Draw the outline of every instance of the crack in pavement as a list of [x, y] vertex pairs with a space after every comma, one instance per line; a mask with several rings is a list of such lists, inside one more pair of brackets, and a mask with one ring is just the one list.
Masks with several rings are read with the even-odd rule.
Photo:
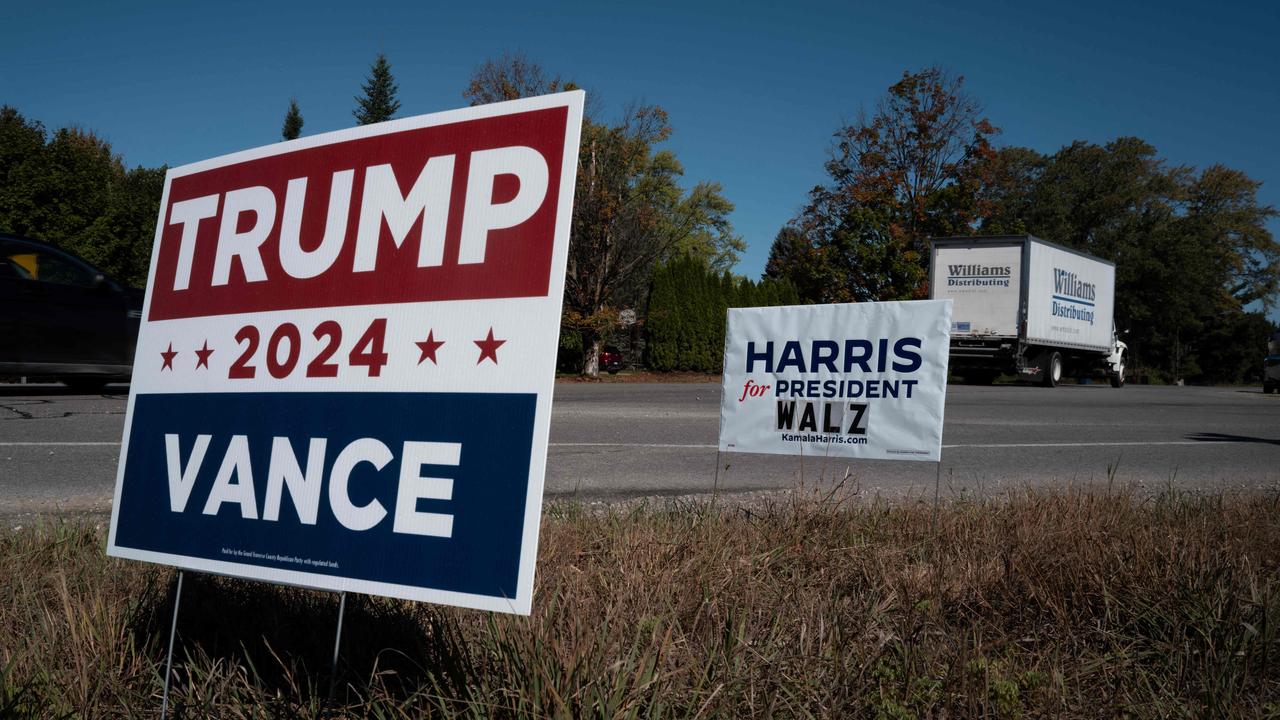
[[40, 415], [20, 408], [27, 406], [44, 406], [53, 405], [52, 401], [35, 399], [13, 402], [0, 402], [0, 410], [6, 410], [13, 413], [14, 417], [5, 417], [0, 420], [32, 420], [61, 419], [82, 416], [118, 416], [124, 414], [124, 410], [80, 411], [64, 411], [56, 415]]
[[28, 412], [18, 409], [19, 406], [30, 405], [47, 405], [52, 403], [47, 400], [31, 400], [29, 401], [22, 401], [11, 403], [0, 403], [0, 409], [8, 410], [16, 415], [16, 418], [4, 418], [7, 419], [37, 419], [34, 415]]

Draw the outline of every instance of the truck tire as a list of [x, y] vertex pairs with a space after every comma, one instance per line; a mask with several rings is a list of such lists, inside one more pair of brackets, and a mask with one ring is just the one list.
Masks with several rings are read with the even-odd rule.
[[1045, 368], [1043, 373], [1042, 386], [1051, 388], [1058, 386], [1062, 376], [1063, 370], [1063, 366], [1061, 354], [1057, 351], [1051, 351], [1046, 356]]
[[1110, 383], [1113, 388], [1122, 388], [1125, 384], [1125, 366], [1122, 362], [1115, 373], [1110, 376]]

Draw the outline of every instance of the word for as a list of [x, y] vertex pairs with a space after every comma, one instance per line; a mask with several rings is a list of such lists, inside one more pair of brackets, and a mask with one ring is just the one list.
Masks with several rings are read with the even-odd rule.
[[771, 389], [772, 385], [762, 385], [756, 384], [753, 380], [749, 379], [745, 382], [743, 389], [743, 393], [738, 401], [742, 402], [748, 397], [762, 397]]

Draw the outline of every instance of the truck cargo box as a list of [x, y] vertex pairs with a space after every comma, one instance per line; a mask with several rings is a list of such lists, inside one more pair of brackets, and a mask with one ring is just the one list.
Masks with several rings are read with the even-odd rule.
[[1110, 353], [1114, 343], [1113, 326], [1115, 267], [1113, 263], [1027, 235], [1014, 236], [941, 238], [934, 240], [931, 273], [931, 297], [953, 299], [953, 339], [1016, 338], [1026, 344]]

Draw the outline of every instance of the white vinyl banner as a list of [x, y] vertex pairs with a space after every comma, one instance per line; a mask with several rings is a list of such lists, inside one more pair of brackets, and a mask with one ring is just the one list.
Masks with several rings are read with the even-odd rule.
[[729, 309], [727, 322], [719, 447], [721, 451], [927, 461], [940, 460], [952, 305], [952, 300], [918, 301]]

